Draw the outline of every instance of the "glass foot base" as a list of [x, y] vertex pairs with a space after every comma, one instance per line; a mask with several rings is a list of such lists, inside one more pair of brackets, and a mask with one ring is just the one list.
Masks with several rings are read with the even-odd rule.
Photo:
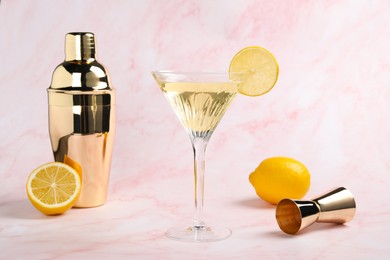
[[189, 242], [208, 242], [219, 241], [228, 238], [232, 233], [230, 229], [223, 227], [218, 227], [212, 226], [214, 227], [203, 226], [205, 227], [197, 227], [179, 228], [175, 227], [168, 230], [165, 234], [168, 238], [175, 240]]

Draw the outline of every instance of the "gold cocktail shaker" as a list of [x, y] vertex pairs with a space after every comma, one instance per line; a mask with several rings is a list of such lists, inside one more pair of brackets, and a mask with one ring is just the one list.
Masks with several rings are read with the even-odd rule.
[[66, 33], [65, 44], [65, 61], [56, 67], [53, 73], [51, 85], [48, 89], [49, 130], [55, 161], [59, 162], [70, 161], [81, 168], [82, 174], [82, 187], [80, 197], [74, 206], [79, 207], [93, 207], [102, 205], [106, 202], [115, 130], [115, 93], [111, 86], [106, 69], [95, 58], [95, 39], [93, 33], [85, 32]]

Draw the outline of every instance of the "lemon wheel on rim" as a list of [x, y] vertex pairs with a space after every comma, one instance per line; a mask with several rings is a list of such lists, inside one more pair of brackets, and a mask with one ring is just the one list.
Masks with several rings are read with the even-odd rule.
[[257, 96], [262, 95], [268, 92], [273, 88], [277, 81], [279, 72], [279, 68], [278, 63], [272, 53], [263, 47], [255, 46], [247, 47], [239, 51], [233, 58], [230, 64], [229, 73], [233, 79], [239, 75], [239, 85], [238, 89], [241, 94], [249, 96]]

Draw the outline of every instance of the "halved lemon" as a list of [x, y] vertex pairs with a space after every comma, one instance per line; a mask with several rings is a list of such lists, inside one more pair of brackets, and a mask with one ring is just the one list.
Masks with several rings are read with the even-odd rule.
[[273, 88], [277, 81], [279, 72], [279, 66], [273, 54], [264, 48], [257, 46], [250, 46], [252, 47], [247, 47], [239, 51], [233, 58], [230, 64], [229, 71], [230, 78], [238, 77], [235, 75], [240, 75], [239, 78], [240, 83], [238, 89], [241, 94], [249, 96], [257, 96], [262, 95], [268, 92]]
[[31, 172], [26, 183], [26, 189], [28, 197], [33, 205], [35, 207], [46, 215], [55, 215], [64, 213], [74, 205], [80, 195], [81, 187], [81, 182], [80, 177], [76, 170], [64, 163], [56, 162], [51, 162], [40, 166]]

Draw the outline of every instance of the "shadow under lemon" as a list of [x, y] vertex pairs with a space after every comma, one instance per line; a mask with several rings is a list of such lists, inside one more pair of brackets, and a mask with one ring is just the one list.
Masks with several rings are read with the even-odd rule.
[[25, 219], [46, 219], [51, 217], [41, 213], [40, 211], [36, 210], [29, 200], [26, 198], [27, 199], [5, 202], [0, 204], [1, 211], [0, 212], [0, 217], [8, 218]]
[[273, 205], [263, 200], [256, 196], [256, 197], [247, 198], [235, 201], [234, 202], [235, 205], [244, 207], [248, 208], [252, 208], [271, 209], [275, 209], [277, 205]]

